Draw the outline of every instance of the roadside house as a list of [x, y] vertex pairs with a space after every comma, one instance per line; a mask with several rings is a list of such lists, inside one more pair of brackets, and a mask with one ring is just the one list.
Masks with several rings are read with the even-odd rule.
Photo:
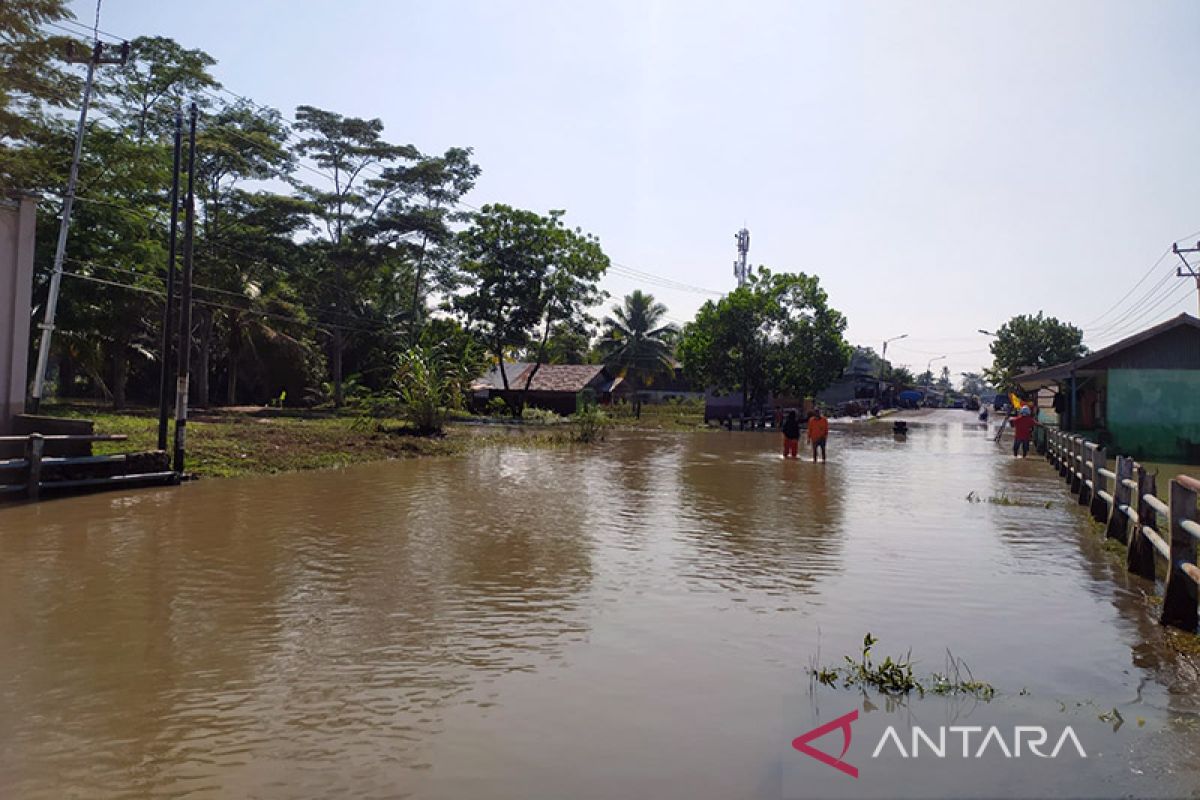
[[1054, 390], [1053, 405], [1063, 430], [1091, 432], [1094, 438], [1120, 453], [1136, 457], [1179, 462], [1200, 462], [1200, 319], [1184, 313], [1079, 359], [1018, 376], [1017, 383], [1026, 393], [1048, 389]]
[[[510, 394], [519, 396], [532, 370], [537, 369], [524, 400], [526, 406], [545, 409], [566, 415], [576, 412], [580, 392], [591, 391], [600, 404], [609, 405], [615, 395], [619, 398], [624, 396], [625, 382], [612, 376], [603, 365], [580, 365], [505, 363]], [[491, 398], [504, 396], [503, 379], [497, 366], [474, 381], [471, 387], [473, 402], [477, 410], [482, 409]]]

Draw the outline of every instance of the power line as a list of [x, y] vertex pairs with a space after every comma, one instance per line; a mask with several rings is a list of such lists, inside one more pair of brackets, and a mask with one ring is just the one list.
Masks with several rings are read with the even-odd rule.
[[1090, 328], [1098, 323], [1102, 320], [1118, 307], [1136, 291], [1163, 261], [1170, 253], [1170, 249], [1167, 248], [1126, 294], [1098, 317], [1085, 324], [1084, 328]]
[[1159, 281], [1152, 286], [1119, 316], [1105, 325], [1093, 328], [1084, 328], [1085, 332], [1089, 332], [1093, 335], [1101, 335], [1120, 326], [1133, 315], [1143, 308], [1155, 297], [1157, 292], [1173, 277], [1173, 271], [1167, 271], [1160, 277]]
[[[311, 321], [292, 316], [263, 311], [206, 300], [197, 299], [192, 302], [199, 305], [235, 311], [289, 322], [319, 330], [326, 328], [332, 328], [368, 334], [378, 334], [382, 330], [359, 328], [333, 323]], [[165, 298], [164, 291], [113, 281], [79, 273], [64, 271], [61, 275], [98, 284], [114, 287]]]
[[[1172, 252], [1172, 248], [1167, 248], [1134, 285], [1129, 291], [1103, 313], [1083, 326], [1084, 330], [1092, 329], [1100, 322], [1120, 306], [1152, 275], [1154, 271]], [[1190, 239], [1200, 235], [1200, 231], [1175, 240], [1178, 241]]]
[[1192, 287], [1185, 283], [1176, 285], [1174, 293], [1169, 291], [1160, 296], [1158, 301], [1146, 309], [1137, 317], [1121, 329], [1110, 331], [1104, 337], [1110, 339], [1104, 346], [1120, 340], [1130, 333], [1146, 325], [1143, 321], [1165, 302], [1171, 301], [1166, 310], [1172, 310], [1177, 305], [1192, 291]]
[[88, 26], [73, 19], [69, 18], [63, 18], [57, 23], [49, 22], [44, 24], [55, 27], [61, 27], [61, 24], [70, 25], [80, 29], [84, 32], [91, 34], [96, 37], [103, 36], [110, 38], [117, 42], [125, 42], [130, 40], [120, 36], [98, 28], [98, 15], [96, 26]]

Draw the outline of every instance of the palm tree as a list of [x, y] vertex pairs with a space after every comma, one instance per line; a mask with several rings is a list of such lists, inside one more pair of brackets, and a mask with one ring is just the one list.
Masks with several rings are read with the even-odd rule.
[[637, 289], [625, 297], [622, 304], [613, 306], [611, 315], [603, 320], [604, 331], [598, 346], [604, 360], [605, 365], [621, 373], [633, 386], [633, 403], [635, 415], [640, 417], [640, 398], [638, 391], [652, 375], [670, 370], [673, 366], [672, 351], [677, 329], [673, 324], [661, 324], [668, 310], [652, 296]]

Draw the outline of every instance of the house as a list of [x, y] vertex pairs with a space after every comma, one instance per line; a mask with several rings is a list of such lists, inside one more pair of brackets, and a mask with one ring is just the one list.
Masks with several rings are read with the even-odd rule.
[[1117, 452], [1135, 457], [1178, 462], [1200, 462], [1200, 319], [1185, 313], [1081, 358], [1021, 375], [1015, 379], [1025, 393], [1053, 390], [1052, 403], [1063, 430], [1092, 432], [1094, 438]]
[[684, 374], [682, 365], [674, 361], [671, 370], [654, 375], [649, 379], [648, 384], [638, 390], [638, 396], [643, 403], [664, 403], [672, 401], [699, 401], [705, 397], [705, 392], [688, 379]]
[[[580, 393], [591, 392], [601, 405], [610, 404], [615, 396], [621, 398], [627, 387], [622, 379], [612, 376], [603, 365], [580, 365], [505, 363], [504, 370], [508, 379], [509, 393], [515, 397], [520, 396], [532, 371], [536, 368], [527, 392], [522, 396], [526, 406], [550, 410], [562, 414], [575, 413]], [[481, 409], [492, 398], [505, 396], [503, 379], [498, 366], [476, 379], [471, 386], [474, 407]]]

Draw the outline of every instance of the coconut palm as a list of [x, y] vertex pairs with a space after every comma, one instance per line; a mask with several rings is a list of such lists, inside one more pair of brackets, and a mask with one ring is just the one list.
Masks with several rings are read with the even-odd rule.
[[635, 414], [640, 418], [640, 397], [638, 392], [653, 375], [671, 371], [673, 365], [672, 350], [678, 330], [672, 323], [662, 324], [668, 309], [652, 296], [638, 289], [625, 297], [622, 304], [613, 306], [611, 315], [603, 320], [603, 333], [598, 346], [605, 365], [621, 374], [633, 387], [633, 403]]

